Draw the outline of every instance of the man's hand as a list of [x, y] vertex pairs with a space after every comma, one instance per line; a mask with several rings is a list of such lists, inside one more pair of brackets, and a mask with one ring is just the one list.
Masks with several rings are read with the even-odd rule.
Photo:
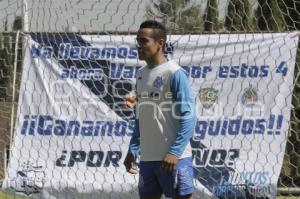
[[176, 165], [178, 161], [178, 157], [174, 155], [170, 154], [167, 154], [163, 159], [161, 165], [161, 171], [164, 172], [171, 172], [175, 170], [176, 169]]
[[126, 168], [127, 172], [131, 173], [132, 174], [137, 174], [138, 172], [138, 171], [135, 165], [134, 164], [136, 160], [136, 157], [130, 152], [128, 152], [126, 157], [124, 161], [124, 164]]

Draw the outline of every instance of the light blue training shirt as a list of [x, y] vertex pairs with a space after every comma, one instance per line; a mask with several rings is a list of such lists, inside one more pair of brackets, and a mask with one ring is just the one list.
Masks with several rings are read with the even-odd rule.
[[161, 161], [167, 153], [175, 155], [180, 159], [192, 156], [191, 147], [189, 141], [192, 136], [194, 129], [196, 120], [195, 111], [195, 104], [191, 94], [191, 92], [187, 76], [185, 72], [178, 64], [171, 60], [170, 60], [156, 66], [145, 66], [139, 69], [136, 76], [137, 102], [136, 111], [135, 128], [130, 141], [129, 150], [135, 155], [140, 154], [140, 161]]

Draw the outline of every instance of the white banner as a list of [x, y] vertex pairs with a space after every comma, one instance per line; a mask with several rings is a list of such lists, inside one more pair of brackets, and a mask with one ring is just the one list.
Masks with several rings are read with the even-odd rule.
[[[13, 146], [3, 186], [9, 192], [16, 192], [38, 198], [138, 198], [137, 185], [138, 177], [127, 173], [123, 164], [130, 138], [134, 128], [134, 120], [133, 110], [135, 99], [131, 92], [135, 86], [135, 74], [137, 69], [146, 64], [137, 59], [137, 50], [135, 46], [135, 36], [79, 35], [32, 34], [28, 36], [23, 68]], [[168, 39], [165, 55], [180, 64], [187, 72], [196, 103], [197, 113], [197, 122], [192, 140], [194, 172], [196, 190], [194, 198], [235, 198], [265, 197], [275, 198], [278, 178], [281, 170], [286, 143], [290, 117], [294, 69], [298, 38], [292, 33], [266, 33], [260, 34], [171, 35]]]

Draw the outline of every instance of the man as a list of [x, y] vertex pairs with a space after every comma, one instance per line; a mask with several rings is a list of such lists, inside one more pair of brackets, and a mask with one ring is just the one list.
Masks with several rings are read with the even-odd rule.
[[187, 77], [183, 69], [174, 62], [166, 59], [164, 55], [164, 48], [166, 41], [166, 30], [163, 25], [155, 21], [146, 21], [141, 24], [136, 38], [137, 42], [138, 54], [140, 60], [145, 60], [148, 65], [138, 70], [136, 78], [137, 92], [137, 100], [135, 129], [130, 142], [128, 154], [125, 159], [124, 164], [128, 172], [134, 174], [139, 173], [134, 163], [136, 158], [140, 153], [139, 175], [139, 192], [141, 199], [160, 199], [163, 193], [167, 197], [179, 199], [191, 199], [194, 190], [193, 181], [193, 173], [191, 153], [191, 148], [189, 141], [192, 136], [195, 124], [195, 108], [188, 82]]

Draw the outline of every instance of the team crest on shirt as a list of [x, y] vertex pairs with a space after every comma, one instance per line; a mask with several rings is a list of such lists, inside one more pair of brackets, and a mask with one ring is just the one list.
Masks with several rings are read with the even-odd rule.
[[210, 108], [214, 105], [217, 100], [219, 92], [217, 89], [211, 88], [203, 88], [199, 90], [199, 92], [198, 96], [201, 103], [205, 109], [209, 109]]
[[247, 106], [250, 106], [254, 104], [258, 101], [258, 96], [257, 91], [254, 87], [253, 89], [251, 85], [250, 87], [245, 89], [243, 94], [242, 97], [242, 103]]
[[159, 88], [163, 85], [164, 81], [163, 83], [163, 78], [161, 76], [157, 76], [153, 82], [153, 86], [157, 88]]

